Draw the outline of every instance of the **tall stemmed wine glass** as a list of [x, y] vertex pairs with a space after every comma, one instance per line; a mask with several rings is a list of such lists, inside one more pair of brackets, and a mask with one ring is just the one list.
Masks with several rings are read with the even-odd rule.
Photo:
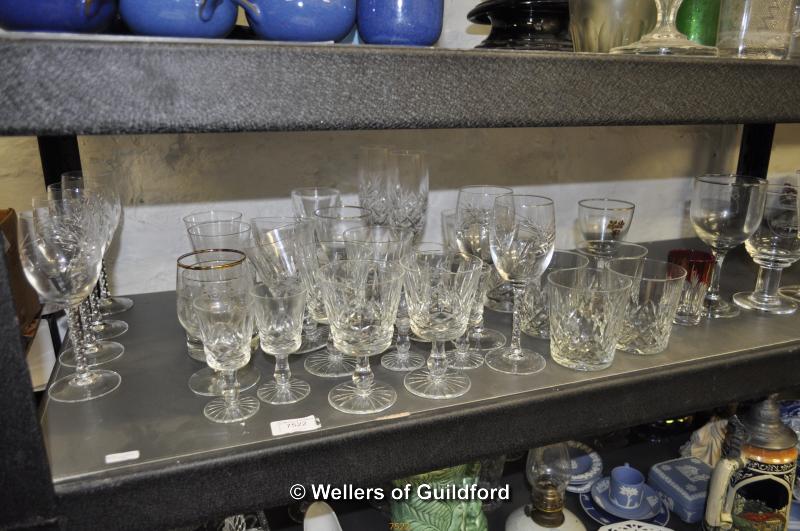
[[713, 56], [717, 55], [717, 47], [701, 45], [691, 41], [677, 29], [676, 23], [677, 13], [683, 0], [655, 0], [657, 9], [657, 22], [655, 28], [636, 42], [628, 45], [612, 48], [611, 53], [655, 55], [680, 55]]
[[467, 254], [442, 251], [418, 251], [402, 260], [406, 273], [404, 284], [407, 295], [411, 327], [418, 336], [431, 341], [431, 351], [425, 368], [408, 373], [404, 380], [406, 389], [416, 395], [431, 399], [445, 399], [457, 397], [466, 393], [471, 387], [470, 378], [462, 372], [449, 368], [447, 356], [444, 350], [444, 342], [456, 339], [466, 331], [470, 313], [480, 278], [483, 264], [479, 258]]
[[351, 381], [336, 385], [329, 393], [329, 403], [336, 409], [345, 413], [356, 414], [376, 413], [391, 407], [397, 399], [396, 391], [388, 384], [375, 380], [370, 365], [369, 357], [382, 353], [391, 345], [393, 328], [399, 302], [403, 273], [402, 267], [394, 263], [365, 260], [344, 260], [326, 265], [321, 270], [323, 298], [336, 348], [344, 353], [358, 359]]
[[711, 251], [716, 260], [715, 267], [705, 302], [709, 318], [730, 318], [739, 315], [739, 309], [720, 298], [719, 282], [725, 256], [732, 249], [743, 243], [758, 229], [763, 216], [766, 197], [766, 181], [760, 178], [738, 175], [706, 175], [695, 179], [690, 210], [690, 216], [695, 231], [701, 240], [711, 247]]
[[[212, 282], [222, 274], [218, 271], [243, 266], [245, 258], [241, 251], [229, 250], [201, 250], [182, 255], [177, 260], [177, 276], [176, 280], [177, 310], [179, 321], [186, 332], [188, 353], [191, 358], [206, 364], [206, 353], [204, 348], [198, 315], [194, 307], [194, 300], [201, 295], [207, 282]], [[222, 379], [217, 371], [208, 365], [192, 374], [189, 380], [188, 385], [191, 391], [201, 396], [221, 396]], [[238, 370], [237, 379], [241, 391], [246, 391], [258, 384], [261, 377], [259, 370], [252, 364], [248, 364]]]
[[797, 312], [798, 304], [787, 298], [778, 295], [782, 270], [792, 265], [800, 258], [800, 235], [798, 219], [800, 212], [800, 203], [797, 184], [789, 183], [771, 184], [767, 184], [767, 195], [763, 218], [758, 228], [745, 243], [746, 249], [753, 259], [760, 267], [754, 292], [738, 292], [733, 296], [733, 300], [739, 307], [775, 314], [791, 314]]
[[240, 422], [254, 416], [260, 408], [259, 400], [251, 396], [240, 396], [240, 388], [237, 378], [237, 370], [247, 365], [251, 356], [251, 340], [253, 328], [253, 306], [251, 292], [253, 285], [252, 271], [241, 253], [240, 258], [206, 270], [200, 293], [192, 301], [200, 329], [208, 365], [221, 373], [221, 398], [217, 398], [205, 405], [203, 412], [207, 419], [219, 423]]
[[495, 198], [513, 193], [513, 189], [496, 186], [466, 186], [459, 190], [457, 203], [455, 227], [456, 242], [461, 252], [479, 257], [484, 264], [479, 285], [479, 291], [476, 295], [476, 301], [481, 301], [481, 305], [475, 307], [476, 313], [469, 335], [473, 345], [468, 351], [472, 352], [488, 351], [504, 346], [506, 342], [505, 336], [496, 330], [483, 327], [483, 301], [490, 286], [493, 262], [490, 250], [489, 229]]
[[513, 318], [511, 345], [488, 353], [485, 362], [491, 368], [500, 372], [523, 375], [537, 373], [545, 367], [545, 360], [541, 355], [532, 350], [521, 347], [520, 311], [528, 281], [538, 282], [539, 278], [550, 263], [554, 251], [555, 237], [555, 210], [553, 201], [546, 197], [531, 195], [504, 195], [496, 198], [490, 225], [491, 254], [496, 268], [503, 279], [511, 282], [514, 289], [515, 300]]
[[41, 204], [31, 212], [22, 213], [20, 217], [18, 243], [21, 263], [27, 279], [44, 301], [66, 307], [68, 320], [70, 340], [75, 348], [76, 368], [75, 373], [55, 381], [48, 390], [49, 398], [59, 402], [79, 402], [95, 399], [112, 392], [120, 385], [121, 377], [115, 371], [89, 368], [83, 341], [84, 337], [80, 324], [79, 305], [89, 294], [99, 279], [102, 255], [103, 235], [95, 219], [86, 212], [84, 199], [64, 199]]
[[[384, 261], [399, 263], [403, 257], [412, 252], [414, 233], [410, 229], [406, 229], [384, 226], [370, 226], [351, 229], [343, 234], [348, 254], [351, 258]], [[417, 369], [425, 365], [425, 360], [422, 356], [411, 352], [410, 331], [410, 324], [405, 294], [403, 291], [400, 299], [396, 322], [397, 334], [395, 345], [395, 351], [384, 354], [381, 359], [381, 365], [390, 370], [401, 372]]]

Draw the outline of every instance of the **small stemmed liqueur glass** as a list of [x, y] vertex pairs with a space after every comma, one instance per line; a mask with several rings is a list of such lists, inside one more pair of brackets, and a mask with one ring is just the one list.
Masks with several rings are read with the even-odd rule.
[[23, 269], [28, 280], [42, 299], [53, 304], [66, 307], [70, 340], [75, 350], [76, 369], [75, 373], [55, 381], [47, 391], [52, 400], [60, 402], [79, 402], [95, 399], [112, 392], [120, 385], [121, 377], [115, 371], [89, 368], [79, 314], [80, 303], [88, 296], [99, 279], [104, 235], [97, 222], [85, 207], [86, 198], [40, 202], [34, 210], [20, 215], [18, 246]]
[[746, 241], [758, 228], [762, 221], [766, 196], [766, 181], [760, 178], [738, 175], [706, 175], [695, 179], [690, 209], [690, 217], [696, 233], [703, 242], [710, 246], [716, 262], [711, 282], [706, 297], [707, 317], [712, 318], [730, 318], [739, 315], [739, 309], [720, 298], [719, 284], [724, 258], [729, 251]]
[[[489, 186], [467, 186], [460, 189], [458, 195], [456, 212], [455, 231], [456, 242], [461, 252], [479, 257], [484, 262], [485, 266], [482, 270], [482, 278], [479, 285], [481, 292], [476, 297], [482, 301], [486, 298], [492, 271], [492, 258], [490, 250], [489, 226], [495, 198], [500, 196], [513, 194], [513, 190], [507, 187]], [[487, 351], [504, 346], [506, 342], [505, 336], [496, 330], [483, 327], [483, 310], [481, 306], [480, 313], [473, 322], [478, 323], [472, 327], [469, 334], [474, 343], [472, 349], [479, 351]]]
[[460, 371], [449, 368], [447, 356], [444, 350], [444, 342], [456, 339], [466, 331], [483, 264], [479, 258], [467, 254], [442, 251], [419, 251], [405, 258], [402, 263], [406, 271], [404, 283], [407, 296], [411, 327], [416, 335], [431, 341], [431, 351], [425, 368], [408, 373], [404, 380], [405, 388], [415, 395], [431, 399], [446, 399], [461, 396], [471, 388], [470, 378]]
[[679, 55], [712, 56], [717, 55], [717, 47], [701, 45], [691, 41], [677, 29], [676, 23], [677, 13], [683, 0], [655, 0], [657, 9], [657, 22], [655, 28], [635, 43], [611, 49], [611, 53], [657, 55]]
[[[201, 333], [199, 319], [194, 307], [194, 300], [203, 293], [205, 282], [211, 282], [221, 274], [215, 271], [235, 266], [244, 261], [244, 256], [241, 251], [229, 250], [201, 250], [185, 254], [177, 259], [176, 293], [177, 297], [177, 312], [180, 323], [186, 331], [189, 357], [206, 364], [206, 356]], [[220, 396], [222, 380], [215, 369], [207, 366], [191, 374], [188, 384], [191, 391], [201, 396]], [[245, 391], [257, 385], [261, 377], [260, 372], [251, 363], [238, 370], [237, 379], [241, 391]]]
[[356, 414], [376, 413], [392, 407], [398, 395], [390, 385], [376, 380], [370, 366], [369, 357], [382, 353], [391, 345], [393, 329], [400, 297], [403, 274], [402, 266], [394, 263], [366, 260], [343, 260], [330, 263], [321, 268], [320, 275], [324, 302], [336, 348], [345, 354], [357, 358], [357, 363], [351, 381], [336, 385], [329, 393], [329, 403], [336, 409], [345, 413]]
[[221, 373], [221, 398], [214, 399], [203, 408], [204, 415], [213, 422], [224, 423], [240, 422], [254, 416], [260, 408], [259, 400], [251, 396], [240, 396], [240, 388], [237, 378], [237, 370], [247, 365], [250, 361], [253, 324], [253, 308], [251, 292], [253, 285], [252, 273], [242, 253], [238, 260], [222, 264], [213, 269], [208, 269], [199, 295], [194, 298], [193, 306], [198, 320], [208, 365]]
[[780, 278], [783, 270], [796, 262], [800, 257], [800, 233], [798, 229], [798, 219], [800, 208], [797, 185], [789, 183], [770, 184], [766, 188], [766, 202], [763, 216], [759, 227], [745, 242], [746, 249], [756, 264], [760, 267], [754, 291], [736, 293], [733, 297], [733, 301], [742, 308], [776, 314], [791, 314], [797, 311], [798, 305], [793, 301], [779, 295]]
[[630, 229], [636, 206], [631, 202], [614, 199], [600, 198], [602, 199], [586, 199], [579, 201], [579, 213], [578, 218], [580, 231], [585, 241], [606, 242], [606, 246], [613, 247], [615, 243], [624, 240]]

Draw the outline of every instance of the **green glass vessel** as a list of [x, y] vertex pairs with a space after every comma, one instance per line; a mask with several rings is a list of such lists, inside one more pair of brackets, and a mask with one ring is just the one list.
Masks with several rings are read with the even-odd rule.
[[714, 46], [716, 43], [718, 23], [720, 8], [720, 0], [684, 0], [678, 11], [676, 23], [678, 30], [685, 35], [692, 41], [707, 46]]

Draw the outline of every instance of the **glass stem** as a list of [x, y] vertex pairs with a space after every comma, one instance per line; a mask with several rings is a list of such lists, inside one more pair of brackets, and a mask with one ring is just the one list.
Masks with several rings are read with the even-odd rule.
[[111, 297], [109, 288], [108, 283], [108, 277], [106, 269], [106, 264], [103, 258], [102, 263], [100, 278], [99, 282], [100, 288], [100, 294], [102, 299], [108, 299]]
[[723, 264], [726, 254], [726, 252], [715, 250], [717, 249], [712, 249], [712, 253], [715, 258], [715, 263], [709, 288], [706, 297], [706, 303], [714, 303], [720, 299], [719, 291], [720, 291], [719, 285]]
[[276, 363], [274, 373], [274, 378], [277, 386], [283, 388], [288, 387], [291, 377], [291, 372], [288, 360], [288, 355], [276, 355]]
[[521, 357], [521, 325], [520, 310], [524, 295], [525, 289], [525, 282], [512, 282], [514, 299], [511, 344], [511, 357]]
[[438, 380], [444, 377], [447, 371], [448, 364], [444, 348], [444, 341], [435, 339], [430, 342], [432, 346], [430, 355], [427, 361], [427, 367], [431, 376], [434, 380]]
[[222, 397], [226, 403], [226, 407], [230, 408], [235, 407], [239, 400], [239, 396], [240, 388], [235, 370], [222, 370], [220, 372], [222, 376], [222, 384], [221, 391]]
[[352, 379], [357, 391], [357, 393], [363, 396], [370, 394], [372, 384], [374, 380], [374, 375], [371, 368], [368, 356], [357, 356], [357, 364]]
[[79, 309], [79, 314], [82, 326], [83, 338], [85, 353], [87, 354], [91, 354], [97, 350], [97, 338], [93, 329], [93, 313], [91, 307], [90, 297], [81, 302]]
[[488, 264], [484, 263], [482, 267], [476, 297], [471, 311], [470, 322], [472, 325], [470, 335], [476, 340], [476, 349], [481, 350], [481, 339], [484, 327], [484, 305], [486, 297], [488, 293], [491, 277], [492, 267]]
[[407, 304], [404, 291], [401, 294], [396, 321], [397, 332], [396, 343], [396, 350], [399, 358], [404, 359], [408, 359], [411, 346], [410, 339], [410, 321]]
[[342, 358], [342, 353], [334, 346], [333, 335], [332, 333], [329, 333], [326, 343], [326, 347], [329, 357], [336, 359]]
[[761, 266], [759, 271], [754, 292], [749, 297], [760, 304], [769, 304], [778, 300], [778, 294], [782, 273], [782, 269], [778, 268], [769, 268]]
[[318, 336], [318, 325], [316, 321], [312, 318], [310, 313], [307, 308], [304, 310], [303, 327], [303, 332], [307, 339], [311, 340], [315, 340]]
[[78, 304], [67, 308], [66, 312], [68, 321], [68, 329], [70, 341], [72, 345], [75, 357], [76, 369], [72, 383], [76, 385], [85, 385], [91, 382], [91, 376], [86, 357], [86, 353], [84, 343], [83, 331], [81, 327], [79, 308]]
[[89, 301], [89, 307], [91, 311], [91, 326], [102, 326], [102, 322], [103, 320], [100, 309], [98, 294], [93, 290], [88, 299]]
[[464, 334], [454, 341], [455, 349], [456, 347], [456, 358], [460, 360], [466, 360], [469, 347], [469, 342], [470, 332], [469, 328]]

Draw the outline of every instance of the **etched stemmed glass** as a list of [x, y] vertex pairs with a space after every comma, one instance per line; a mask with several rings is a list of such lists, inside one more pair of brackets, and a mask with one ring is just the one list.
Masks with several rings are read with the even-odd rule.
[[586, 199], [579, 201], [579, 213], [578, 218], [580, 230], [584, 240], [588, 242], [601, 242], [610, 249], [603, 250], [607, 254], [613, 254], [613, 247], [618, 242], [624, 240], [631, 226], [635, 208], [633, 203], [626, 201], [614, 199], [600, 198], [602, 199]]
[[[414, 234], [410, 229], [404, 229], [385, 226], [370, 226], [351, 229], [343, 234], [348, 256], [355, 259], [365, 259], [400, 263], [401, 259], [412, 251]], [[411, 345], [409, 336], [410, 328], [405, 294], [401, 293], [397, 317], [397, 336], [395, 344], [395, 351], [384, 354], [381, 359], [382, 366], [390, 370], [401, 372], [417, 369], [423, 366], [425, 362], [423, 357], [410, 351]]]
[[81, 301], [87, 297], [99, 279], [104, 235], [93, 217], [87, 214], [84, 198], [42, 202], [32, 211], [20, 215], [18, 244], [21, 262], [27, 279], [44, 301], [66, 307], [70, 340], [75, 348], [76, 372], [55, 381], [48, 389], [48, 394], [52, 400], [60, 402], [79, 402], [95, 399], [112, 392], [120, 385], [121, 377], [114, 371], [89, 368], [83, 341], [84, 337], [80, 322], [79, 309]]
[[404, 380], [405, 388], [415, 395], [431, 399], [445, 399], [458, 397], [466, 393], [471, 387], [471, 380], [462, 372], [449, 368], [447, 356], [444, 350], [444, 343], [457, 338], [465, 332], [480, 277], [483, 263], [479, 258], [467, 254], [442, 251], [419, 251], [404, 258], [405, 277], [404, 284], [407, 296], [411, 327], [416, 335], [431, 341], [431, 351], [425, 368], [408, 373]]
[[[176, 280], [177, 312], [180, 323], [186, 331], [188, 353], [191, 358], [206, 364], [206, 354], [203, 343], [199, 320], [194, 307], [194, 300], [203, 293], [206, 282], [212, 282], [220, 276], [220, 270], [244, 267], [245, 255], [241, 251], [211, 250], [201, 250], [185, 254], [177, 259], [177, 276]], [[203, 396], [220, 396], [222, 382], [219, 374], [213, 368], [206, 366], [192, 374], [188, 383], [190, 390], [196, 394]], [[245, 391], [257, 385], [261, 377], [260, 372], [251, 363], [238, 370], [237, 379], [241, 390]]]
[[796, 262], [800, 257], [800, 235], [799, 226], [800, 204], [797, 185], [789, 183], [775, 184], [769, 183], [767, 187], [764, 215], [758, 228], [745, 242], [746, 249], [755, 262], [760, 267], [754, 292], [737, 292], [733, 297], [733, 301], [742, 308], [774, 314], [791, 314], [797, 312], [798, 304], [791, 300], [779, 295], [780, 278], [783, 270]]
[[193, 299], [193, 305], [200, 329], [208, 365], [221, 373], [221, 398], [217, 398], [205, 405], [203, 412], [207, 419], [219, 423], [240, 422], [254, 416], [260, 408], [259, 400], [251, 396], [240, 396], [240, 386], [237, 380], [237, 370], [247, 365], [251, 356], [251, 341], [253, 326], [253, 308], [251, 292], [253, 285], [252, 273], [244, 260], [240, 259], [207, 271], [206, 280], [202, 282], [201, 292]]
[[655, 0], [657, 9], [657, 20], [655, 28], [635, 43], [611, 49], [611, 53], [624, 54], [667, 55], [686, 55], [713, 56], [717, 55], [717, 47], [701, 45], [691, 41], [677, 29], [676, 23], [677, 13], [683, 0]]
[[536, 282], [550, 263], [554, 251], [555, 237], [555, 210], [553, 201], [546, 197], [531, 195], [505, 195], [496, 198], [490, 225], [490, 241], [492, 258], [501, 278], [512, 283], [515, 299], [512, 330], [511, 345], [487, 353], [485, 364], [498, 372], [522, 375], [537, 373], [545, 367], [545, 360], [539, 353], [521, 346], [520, 311], [528, 281]]
[[739, 309], [720, 298], [719, 280], [725, 256], [732, 249], [743, 243], [758, 229], [763, 216], [766, 197], [766, 181], [760, 178], [738, 175], [707, 175], [695, 178], [690, 209], [690, 215], [693, 227], [701, 240], [711, 247], [711, 251], [716, 260], [714, 271], [706, 297], [707, 317], [712, 318], [730, 318], [739, 315]]
[[336, 348], [347, 355], [358, 359], [351, 381], [336, 385], [329, 393], [329, 403], [336, 409], [345, 413], [356, 414], [376, 413], [387, 409], [393, 405], [397, 397], [396, 391], [388, 384], [375, 380], [370, 365], [369, 357], [382, 353], [391, 345], [393, 328], [398, 307], [403, 276], [403, 268], [395, 263], [364, 260], [344, 260], [323, 266], [320, 274], [324, 302]]
[[483, 305], [489, 286], [492, 273], [492, 258], [490, 250], [489, 226], [492, 215], [495, 198], [500, 196], [513, 194], [513, 190], [507, 187], [489, 186], [466, 186], [459, 190], [457, 203], [455, 229], [456, 242], [461, 252], [479, 257], [484, 264], [479, 285], [480, 292], [476, 296], [482, 303], [472, 327], [469, 333], [474, 345], [473, 350], [486, 351], [504, 346], [506, 342], [505, 336], [496, 330], [483, 327]]

